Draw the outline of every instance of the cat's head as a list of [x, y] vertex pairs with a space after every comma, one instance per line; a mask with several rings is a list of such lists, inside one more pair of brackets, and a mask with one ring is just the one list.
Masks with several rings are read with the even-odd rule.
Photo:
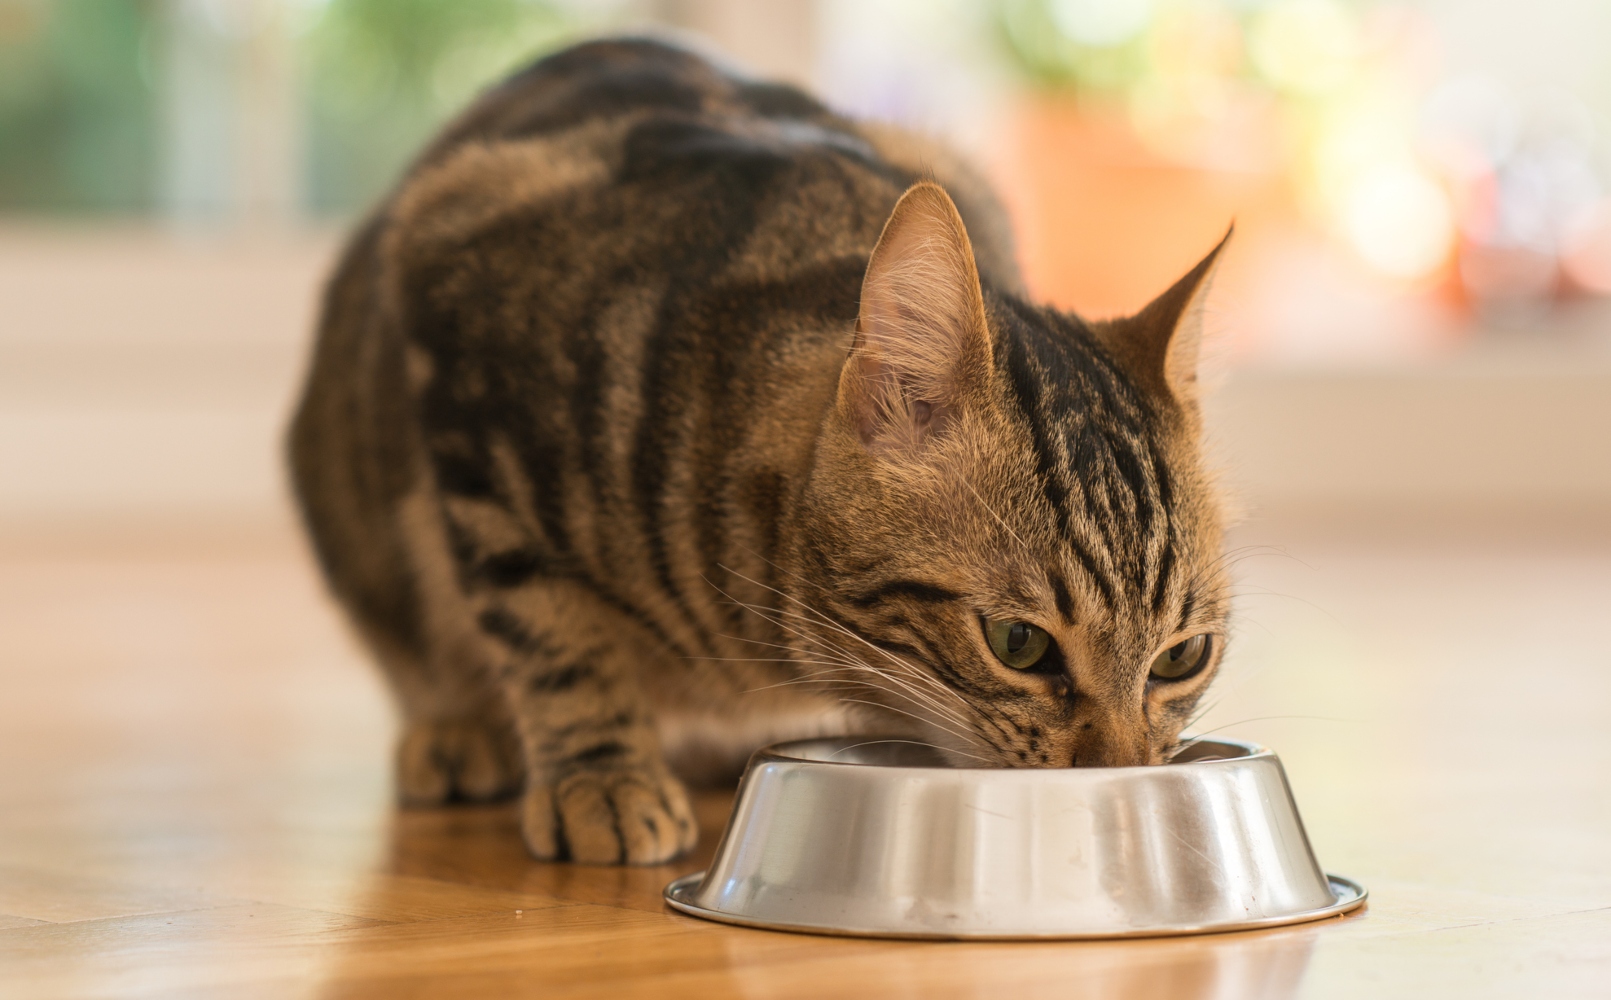
[[855, 344], [846, 360], [798, 519], [800, 599], [819, 617], [797, 644], [852, 701], [872, 703], [963, 763], [1016, 766], [1131, 765], [1166, 761], [1218, 665], [1225, 641], [1227, 607], [1218, 501], [1200, 463], [1196, 368], [1205, 294], [1218, 250], [1137, 316], [1095, 325], [982, 288], [964, 224], [943, 188], [925, 181], [906, 192], [886, 225], [864, 279]]

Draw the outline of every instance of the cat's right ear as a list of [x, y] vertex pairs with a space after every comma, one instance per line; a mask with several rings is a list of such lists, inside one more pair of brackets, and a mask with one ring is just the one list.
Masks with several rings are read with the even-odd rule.
[[970, 384], [988, 373], [990, 347], [984, 305], [973, 251], [962, 220], [951, 198], [938, 184], [925, 181], [912, 186], [897, 203], [872, 254], [862, 288], [855, 343], [841, 373], [838, 404], [855, 427], [864, 445], [876, 453], [911, 452], [941, 433], [956, 416]]
[[1187, 412], [1195, 415], [1199, 402], [1198, 370], [1207, 300], [1224, 252], [1234, 233], [1234, 227], [1192, 270], [1133, 317], [1094, 323], [1092, 330], [1112, 354], [1116, 355], [1144, 385], [1166, 396]]

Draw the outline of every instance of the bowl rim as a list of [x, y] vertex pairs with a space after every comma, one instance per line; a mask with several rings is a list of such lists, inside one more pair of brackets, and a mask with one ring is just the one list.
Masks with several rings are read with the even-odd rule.
[[804, 745], [860, 740], [845, 749], [881, 743], [920, 743], [914, 739], [890, 736], [823, 736], [783, 741], [760, 748], [751, 756], [750, 767], [763, 763], [785, 763], [795, 765], [818, 765], [837, 768], [845, 767], [909, 773], [955, 774], [959, 772], [994, 773], [1039, 773], [1066, 776], [1075, 774], [1099, 776], [1154, 774], [1162, 767], [1240, 763], [1263, 758], [1275, 758], [1275, 752], [1262, 744], [1226, 737], [1193, 737], [1182, 733], [1182, 738], [1197, 742], [1232, 747], [1242, 751], [1235, 756], [1183, 761], [1166, 765], [1131, 765], [1112, 767], [1086, 767], [1031, 768], [892, 764], [876, 764], [847, 760], [829, 760], [790, 754], [788, 748]]

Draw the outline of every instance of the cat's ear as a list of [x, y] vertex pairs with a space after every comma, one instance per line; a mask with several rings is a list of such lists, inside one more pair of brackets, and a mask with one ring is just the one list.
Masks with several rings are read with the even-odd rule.
[[1189, 412], [1195, 412], [1198, 401], [1198, 372], [1206, 302], [1225, 249], [1234, 231], [1233, 227], [1196, 267], [1131, 318], [1095, 324], [1094, 330], [1107, 348], [1137, 377], [1156, 391], [1162, 391]]
[[988, 327], [974, 254], [962, 220], [950, 196], [937, 184], [925, 181], [912, 186], [897, 203], [874, 250], [863, 281], [855, 342], [840, 377], [839, 402], [867, 447], [878, 452], [916, 449], [952, 421], [969, 389], [988, 368], [990, 351]]

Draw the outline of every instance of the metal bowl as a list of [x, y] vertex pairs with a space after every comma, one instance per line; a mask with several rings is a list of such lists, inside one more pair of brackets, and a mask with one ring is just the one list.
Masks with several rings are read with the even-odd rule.
[[1269, 749], [1232, 740], [1199, 740], [1171, 766], [1055, 769], [951, 768], [928, 749], [907, 742], [838, 738], [776, 744], [755, 753], [744, 776], [727, 829], [707, 871], [675, 880], [665, 889], [666, 902], [683, 913], [736, 924], [817, 933], [915, 938], [1098, 938], [1201, 933], [1288, 924], [1347, 912], [1365, 901], [1362, 886], [1322, 872], [1313, 855], [1281, 764]]

